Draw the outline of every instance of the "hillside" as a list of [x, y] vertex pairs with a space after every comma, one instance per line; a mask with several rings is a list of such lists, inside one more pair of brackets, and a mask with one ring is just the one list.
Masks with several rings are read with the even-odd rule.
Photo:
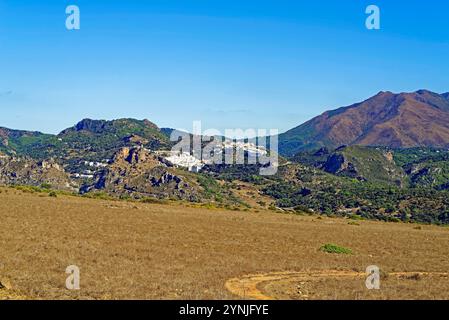
[[71, 180], [69, 176], [61, 166], [52, 160], [46, 161], [38, 161], [28, 158], [15, 158], [0, 154], [0, 184], [5, 185], [24, 185], [40, 187], [43, 186], [57, 190], [78, 191], [78, 187], [77, 183]]
[[381, 92], [365, 101], [350, 106], [327, 112], [279, 136], [279, 149], [281, 154], [285, 156], [292, 156], [301, 150], [314, 149], [325, 147], [334, 149], [342, 145], [385, 146], [395, 148], [423, 147], [427, 146], [438, 147], [445, 147], [449, 145], [449, 94], [439, 94], [424, 90], [415, 92], [395, 94], [390, 92]]
[[322, 168], [324, 171], [341, 176], [353, 178], [363, 181], [391, 184], [399, 186], [404, 186], [405, 174], [402, 168], [396, 165], [393, 158], [393, 152], [377, 148], [371, 148], [360, 146], [349, 146], [339, 148], [328, 157]]
[[125, 146], [128, 141], [125, 139], [131, 136], [137, 136], [141, 137], [140, 142], [147, 147], [151, 149], [156, 149], [169, 146], [169, 139], [156, 125], [148, 120], [125, 119], [111, 120], [113, 121], [84, 119], [71, 128], [62, 131], [57, 137], [62, 140], [65, 144], [74, 149], [88, 149], [94, 151], [110, 151]]
[[202, 202], [207, 201], [212, 202], [217, 201], [217, 198], [211, 197], [210, 191], [211, 185], [215, 184], [214, 193], [216, 197], [220, 197], [221, 202], [236, 202], [230, 193], [226, 193], [225, 188], [220, 188], [214, 179], [208, 186], [202, 176], [193, 174], [185, 170], [175, 168], [171, 163], [149, 151], [141, 147], [128, 148], [126, 147], [118, 151], [114, 156], [110, 165], [100, 171], [95, 175], [93, 184], [84, 186], [82, 192], [97, 191], [101, 191], [106, 192], [112, 196], [118, 196], [125, 199], [135, 199], [156, 198], [161, 199], [184, 200], [195, 202]]
[[21, 156], [29, 156], [36, 159], [40, 159], [52, 157], [69, 159], [76, 156], [81, 156], [86, 160], [100, 160], [106, 158], [111, 158], [114, 153], [121, 147], [141, 144], [151, 149], [168, 148], [170, 144], [169, 137], [154, 124], [147, 120], [125, 119], [119, 119], [111, 121], [84, 119], [72, 127], [64, 130], [57, 135], [45, 134], [38, 132], [15, 130], [4, 128], [0, 128], [0, 150], [8, 154], [15, 154]]
[[44, 154], [46, 151], [41, 148], [44, 146], [49, 146], [58, 142], [56, 136], [39, 132], [32, 131], [16, 130], [0, 127], [0, 150], [9, 155], [23, 155], [40, 154]]

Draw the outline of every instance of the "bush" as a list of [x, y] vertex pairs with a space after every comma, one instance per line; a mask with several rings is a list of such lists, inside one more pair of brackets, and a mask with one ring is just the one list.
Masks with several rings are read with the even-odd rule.
[[41, 183], [41, 188], [44, 189], [50, 189], [53, 187], [51, 185], [47, 183], [43, 183], [42, 185]]
[[108, 194], [104, 192], [91, 192], [89, 193], [83, 194], [83, 197], [94, 199], [107, 200], [116, 200]]
[[361, 221], [366, 219], [361, 216], [357, 215], [349, 215], [348, 218], [352, 220], [354, 220]]
[[122, 200], [127, 201], [132, 200], [131, 196], [127, 194], [123, 194], [119, 196], [119, 199]]
[[151, 197], [145, 197], [140, 200], [140, 202], [150, 204], [164, 204], [168, 202], [165, 200], [160, 199]]
[[389, 222], [398, 223], [402, 221], [398, 218], [394, 217], [387, 217], [387, 222]]
[[48, 195], [51, 197], [57, 197], [57, 195], [55, 191], [51, 191]]
[[327, 253], [340, 254], [352, 254], [352, 250], [347, 248], [341, 247], [334, 244], [324, 244], [319, 250]]

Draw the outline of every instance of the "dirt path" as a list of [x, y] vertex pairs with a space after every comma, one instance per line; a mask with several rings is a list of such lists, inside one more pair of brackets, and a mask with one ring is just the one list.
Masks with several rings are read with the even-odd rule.
[[[369, 275], [363, 272], [328, 270], [322, 271], [298, 272], [277, 272], [254, 275], [247, 275], [240, 278], [235, 278], [228, 280], [225, 284], [226, 289], [231, 292], [231, 293], [244, 299], [265, 300], [276, 300], [276, 297], [272, 297], [264, 293], [261, 288], [265, 284], [282, 281], [301, 281], [306, 282], [317, 278], [321, 279], [326, 278], [365, 278]], [[429, 272], [397, 272], [393, 273], [388, 273], [388, 276], [400, 277], [423, 276], [433, 275], [436, 276], [449, 276], [449, 273]], [[306, 294], [302, 296], [306, 299], [309, 298]]]

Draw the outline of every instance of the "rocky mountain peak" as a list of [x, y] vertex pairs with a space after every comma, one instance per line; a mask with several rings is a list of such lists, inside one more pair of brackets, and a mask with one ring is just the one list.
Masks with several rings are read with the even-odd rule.
[[103, 131], [105, 126], [106, 122], [105, 120], [100, 120], [84, 119], [79, 122], [74, 127], [76, 131], [90, 131], [96, 133]]

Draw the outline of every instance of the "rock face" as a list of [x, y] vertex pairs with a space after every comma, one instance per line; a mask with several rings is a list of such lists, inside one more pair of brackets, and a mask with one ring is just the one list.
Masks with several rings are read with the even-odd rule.
[[84, 192], [95, 190], [103, 190], [109, 193], [122, 196], [127, 195], [133, 197], [150, 197], [180, 199], [195, 201], [199, 200], [201, 191], [195, 179], [189, 176], [189, 174], [168, 166], [158, 158], [158, 156], [141, 147], [126, 148], [118, 151], [114, 156], [112, 164], [103, 170], [95, 177], [96, 181], [94, 185], [85, 188]]
[[340, 176], [344, 176], [357, 179], [361, 181], [367, 181], [394, 184], [398, 186], [404, 186], [406, 175], [402, 168], [396, 165], [394, 161], [392, 152], [374, 148], [370, 148], [359, 146], [340, 147], [332, 154], [328, 158], [322, 167], [324, 171]]
[[27, 185], [36, 186], [49, 185], [53, 189], [71, 191], [77, 191], [78, 189], [77, 185], [72, 182], [69, 176], [60, 165], [53, 160], [36, 161], [29, 158], [16, 158], [3, 155], [0, 155], [0, 184], [7, 185]]
[[395, 94], [390, 92], [381, 92], [366, 101], [325, 113], [279, 136], [279, 143], [280, 153], [286, 156], [291, 156], [302, 150], [313, 149], [324, 146], [334, 149], [342, 145], [386, 146], [396, 148], [424, 146], [443, 147], [449, 146], [449, 94], [439, 94], [424, 90], [415, 92]]
[[361, 180], [367, 180], [360, 175], [357, 169], [353, 163], [341, 153], [337, 153], [330, 156], [325, 164], [324, 163], [323, 169], [327, 172], [334, 174], [338, 174], [360, 179]]

